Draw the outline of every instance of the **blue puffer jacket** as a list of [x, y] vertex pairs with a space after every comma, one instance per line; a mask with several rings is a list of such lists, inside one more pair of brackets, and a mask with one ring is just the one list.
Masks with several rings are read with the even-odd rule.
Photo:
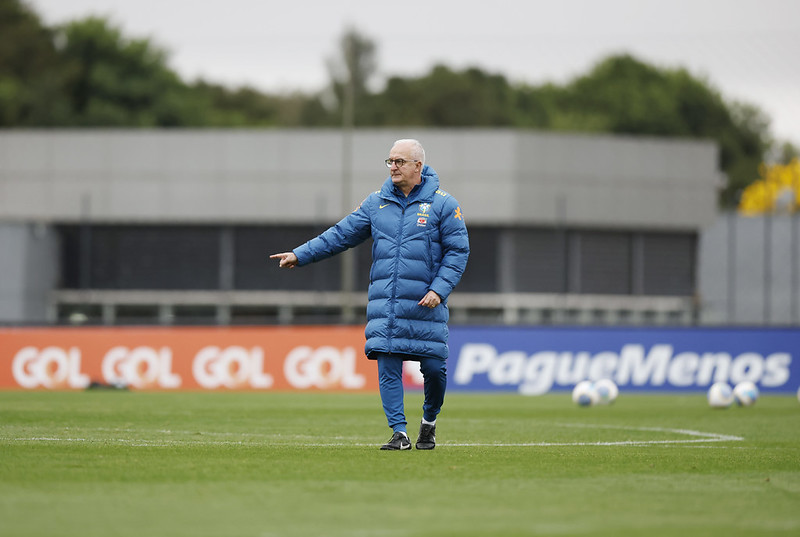
[[[422, 171], [422, 183], [416, 185], [407, 198], [388, 178], [380, 190], [368, 196], [357, 209], [320, 235], [294, 250], [300, 266], [327, 258], [359, 244], [371, 236], [373, 240], [372, 259], [368, 297], [365, 353], [371, 358], [378, 352], [431, 357], [446, 360], [448, 355], [448, 297], [464, 272], [469, 254], [468, 234], [459, 204], [451, 195], [439, 189], [439, 177], [427, 164]], [[435, 291], [442, 299], [441, 305], [431, 309], [417, 304], [429, 290]]]

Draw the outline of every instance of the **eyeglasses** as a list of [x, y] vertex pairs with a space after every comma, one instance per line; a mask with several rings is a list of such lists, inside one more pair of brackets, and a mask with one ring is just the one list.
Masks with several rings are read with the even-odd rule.
[[408, 160], [400, 158], [396, 159], [387, 158], [384, 162], [388, 168], [391, 168], [393, 164], [395, 164], [399, 167], [401, 167], [408, 162], [418, 162], [420, 161], [415, 159], [413, 160]]

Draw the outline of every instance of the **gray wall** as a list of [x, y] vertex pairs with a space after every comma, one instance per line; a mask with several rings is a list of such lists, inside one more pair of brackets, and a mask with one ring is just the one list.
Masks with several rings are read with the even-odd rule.
[[698, 266], [698, 286], [700, 301], [701, 322], [705, 324], [781, 325], [800, 324], [800, 220], [797, 216], [779, 215], [760, 217], [744, 217], [729, 213], [720, 217], [701, 233]]
[[426, 147], [429, 164], [441, 175], [443, 188], [457, 197], [470, 224], [511, 226], [520, 225], [693, 232], [714, 224], [719, 179], [717, 146], [712, 142], [548, 133], [515, 130], [359, 129], [349, 136], [336, 130], [0, 130], [0, 322], [47, 321], [57, 277], [58, 244], [48, 225], [83, 222], [113, 223], [322, 224], [336, 221], [382, 183], [389, 174], [383, 163], [394, 139], [418, 137]]
[[[341, 132], [334, 130], [268, 130], [0, 131], [0, 220], [74, 222], [83, 218], [108, 222], [334, 222], [378, 187], [389, 174], [382, 162], [395, 139], [414, 136], [425, 144], [429, 163], [442, 177], [442, 187], [458, 198], [470, 222], [488, 224], [551, 224], [693, 230], [713, 221], [719, 180], [717, 147], [711, 142], [541, 133], [511, 130], [357, 130], [349, 145]], [[349, 165], [353, 172], [349, 197], [342, 177]], [[353, 147], [347, 156], [342, 147]]]
[[0, 223], [0, 322], [42, 321], [48, 318], [51, 299], [50, 293], [55, 288], [58, 269], [57, 258], [58, 249], [56, 236], [48, 226], [41, 224], [15, 223]]

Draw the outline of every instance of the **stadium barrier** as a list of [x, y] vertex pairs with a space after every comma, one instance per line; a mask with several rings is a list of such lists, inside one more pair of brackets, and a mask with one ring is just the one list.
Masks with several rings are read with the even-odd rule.
[[[363, 357], [363, 326], [299, 326], [295, 327], [49, 328], [0, 328], [0, 389], [83, 389], [93, 386], [114, 386], [151, 390], [273, 390], [378, 391], [376, 365]], [[531, 395], [569, 389], [582, 379], [612, 378], [622, 390], [651, 391], [702, 391], [715, 382], [753, 381], [764, 392], [795, 392], [800, 384], [800, 365], [794, 356], [800, 348], [800, 329], [689, 328], [463, 327], [450, 328], [449, 390], [505, 391]], [[418, 369], [408, 362], [404, 379], [408, 388], [419, 388], [423, 382]]]

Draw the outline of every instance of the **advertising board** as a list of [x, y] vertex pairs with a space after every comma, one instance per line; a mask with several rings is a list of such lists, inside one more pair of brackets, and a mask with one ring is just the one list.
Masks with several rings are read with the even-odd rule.
[[579, 380], [610, 378], [623, 390], [654, 391], [705, 391], [713, 382], [727, 382], [732, 385], [742, 381], [753, 381], [763, 392], [796, 392], [800, 383], [800, 364], [796, 358], [800, 349], [800, 332], [796, 329], [696, 328], [526, 328], [519, 327], [470, 328], [459, 327], [451, 329], [449, 373], [449, 389], [515, 391], [523, 394], [536, 395], [559, 389], [571, 389]]
[[[83, 389], [95, 384], [152, 390], [277, 390], [378, 391], [376, 364], [363, 356], [363, 326], [280, 327], [57, 328], [0, 328], [0, 389]], [[714, 381], [735, 384], [744, 380], [755, 382], [762, 392], [796, 392], [800, 383], [800, 329], [681, 328], [593, 328], [477, 327], [453, 326], [450, 331], [450, 356], [448, 360], [448, 390], [501, 391], [532, 395], [570, 389], [580, 380], [610, 378], [623, 390], [685, 392], [706, 390]], [[405, 384], [410, 389], [422, 387], [421, 375], [413, 362], [406, 363]]]
[[86, 328], [12, 329], [0, 330], [0, 388], [47, 389], [83, 389], [95, 384], [154, 390], [231, 390], [377, 390], [376, 365], [363, 357], [364, 336], [362, 327], [275, 327], [241, 328], [192, 327], [188, 328]]

